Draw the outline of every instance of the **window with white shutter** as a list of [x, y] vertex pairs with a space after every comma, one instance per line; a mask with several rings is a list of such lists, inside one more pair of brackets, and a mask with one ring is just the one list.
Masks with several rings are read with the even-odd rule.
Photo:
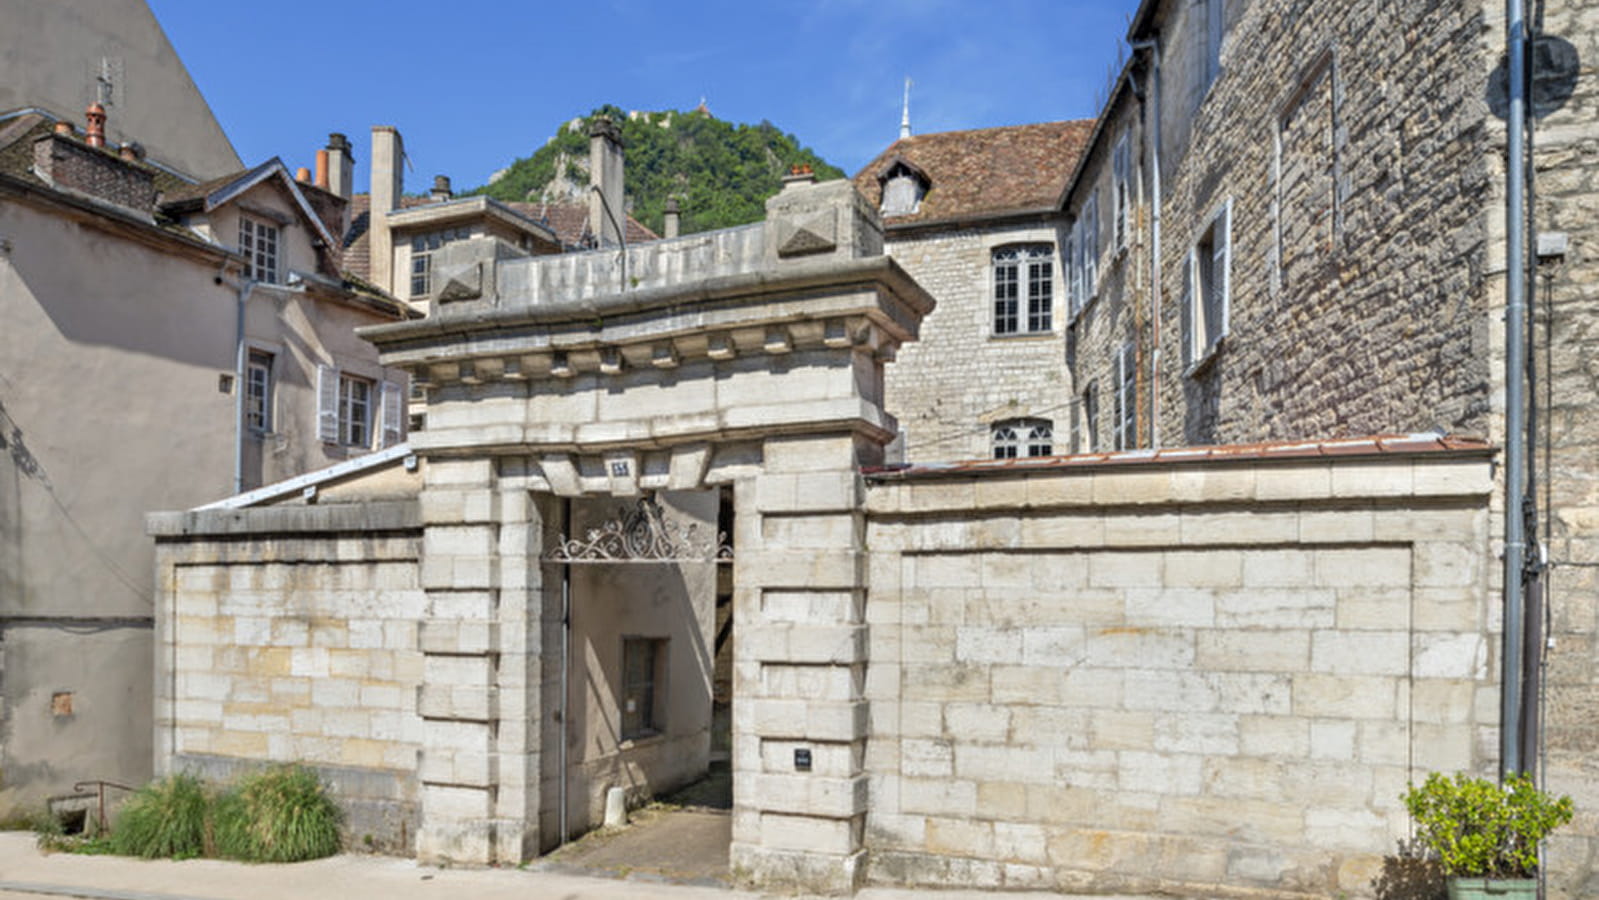
[[406, 426], [406, 403], [405, 390], [399, 382], [385, 381], [381, 385], [382, 405], [382, 447], [389, 447], [404, 441]]
[[333, 366], [319, 365], [317, 371], [317, 431], [319, 440], [325, 443], [338, 443], [339, 439], [339, 371]]
[[1118, 450], [1135, 449], [1137, 445], [1136, 424], [1136, 387], [1133, 344], [1129, 342], [1120, 346], [1114, 358], [1116, 386], [1113, 405], [1114, 448]]
[[1118, 141], [1113, 151], [1114, 229], [1114, 246], [1119, 252], [1127, 246], [1129, 229], [1131, 186], [1131, 143], [1128, 134], [1124, 133]]

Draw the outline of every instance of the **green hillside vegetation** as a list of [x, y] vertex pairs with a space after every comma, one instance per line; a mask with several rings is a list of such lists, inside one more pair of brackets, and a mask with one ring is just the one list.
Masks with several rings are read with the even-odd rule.
[[577, 130], [563, 125], [554, 139], [529, 157], [516, 160], [496, 181], [469, 191], [503, 200], [570, 202], [572, 189], [588, 185], [588, 125], [594, 116], [607, 115], [621, 126], [625, 148], [626, 190], [634, 217], [659, 234], [663, 231], [663, 209], [668, 196], [677, 196], [681, 211], [681, 231], [685, 234], [750, 223], [764, 218], [764, 201], [780, 189], [782, 177], [795, 165], [810, 165], [820, 181], [842, 178], [845, 174], [769, 122], [753, 125], [728, 123], [703, 112], [664, 111], [641, 114], [631, 119], [621, 109], [608, 105], [594, 110]]

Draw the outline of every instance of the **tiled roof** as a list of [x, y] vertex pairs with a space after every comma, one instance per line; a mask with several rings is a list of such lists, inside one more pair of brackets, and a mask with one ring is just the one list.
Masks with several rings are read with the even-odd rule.
[[885, 224], [892, 226], [997, 216], [1054, 207], [1058, 203], [1094, 127], [1092, 118], [983, 129], [915, 135], [895, 141], [853, 177], [855, 185], [876, 207], [881, 205], [881, 185], [878, 178], [898, 158], [927, 174], [932, 184], [916, 213], [886, 218]]
[[879, 480], [944, 477], [1092, 467], [1111, 467], [1133, 465], [1160, 465], [1319, 458], [1378, 457], [1433, 453], [1484, 453], [1494, 448], [1482, 439], [1425, 433], [1406, 435], [1385, 435], [1357, 438], [1186, 447], [1024, 458], [971, 460], [946, 463], [869, 467], [862, 470], [867, 477]]
[[[575, 246], [581, 243], [587, 228], [588, 209], [585, 205], [502, 201], [505, 206], [536, 222], [547, 222], [563, 246]], [[343, 264], [346, 272], [365, 278], [370, 278], [370, 254], [368, 229], [370, 225], [370, 194], [355, 194], [351, 201], [351, 225], [344, 238]], [[629, 216], [627, 220], [627, 237], [629, 243], [657, 240], [659, 236]], [[400, 209], [411, 209], [436, 202], [425, 196], [401, 196]]]
[[[0, 125], [0, 172], [39, 185], [45, 184], [31, 171], [34, 161], [34, 144], [36, 140], [52, 133], [56, 119], [37, 113], [27, 113]], [[164, 194], [187, 189], [189, 184], [164, 169], [139, 161], [121, 161], [126, 164], [150, 173], [155, 190]], [[102, 148], [101, 152], [117, 157], [116, 151]], [[72, 139], [83, 145], [82, 136], [74, 134]]]

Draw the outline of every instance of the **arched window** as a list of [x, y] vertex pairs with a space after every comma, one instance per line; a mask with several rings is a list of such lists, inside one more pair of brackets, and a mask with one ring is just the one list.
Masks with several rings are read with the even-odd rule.
[[1052, 422], [1041, 419], [1017, 419], [999, 422], [994, 425], [991, 432], [993, 455], [996, 459], [1049, 456], [1053, 454]]

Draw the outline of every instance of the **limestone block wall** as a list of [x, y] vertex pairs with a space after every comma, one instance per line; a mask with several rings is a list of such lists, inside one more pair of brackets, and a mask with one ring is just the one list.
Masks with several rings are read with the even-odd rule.
[[1430, 770], [1491, 772], [1497, 759], [1496, 572], [1489, 548], [1490, 462], [1475, 456], [1104, 466], [872, 482], [867, 494], [870, 737], [865, 758], [871, 793], [864, 837], [871, 881], [1105, 892], [1159, 891], [1208, 896], [1370, 896], [1384, 858], [1410, 830], [1398, 794]]
[[[922, 323], [921, 341], [901, 347], [896, 363], [886, 367], [886, 406], [897, 416], [906, 436], [905, 458], [918, 462], [991, 457], [990, 425], [997, 420], [1034, 417], [1053, 420], [1057, 447], [1067, 437], [1071, 384], [1061, 341], [1066, 319], [1066, 282], [1054, 225], [1033, 223], [946, 229], [928, 233], [890, 235], [886, 252], [938, 301], [938, 306]], [[1056, 247], [1053, 328], [1040, 334], [994, 335], [992, 252], [997, 247], [1016, 243], [1046, 243]]]
[[361, 507], [279, 507], [237, 512], [163, 514], [175, 527], [158, 530], [155, 739], [157, 774], [191, 770], [221, 779], [267, 762], [299, 762], [318, 768], [348, 813], [348, 835], [359, 847], [409, 851], [417, 827], [417, 760], [421, 734], [417, 686], [425, 674], [416, 631], [425, 606], [417, 569], [420, 540], [414, 503], [379, 503]]

